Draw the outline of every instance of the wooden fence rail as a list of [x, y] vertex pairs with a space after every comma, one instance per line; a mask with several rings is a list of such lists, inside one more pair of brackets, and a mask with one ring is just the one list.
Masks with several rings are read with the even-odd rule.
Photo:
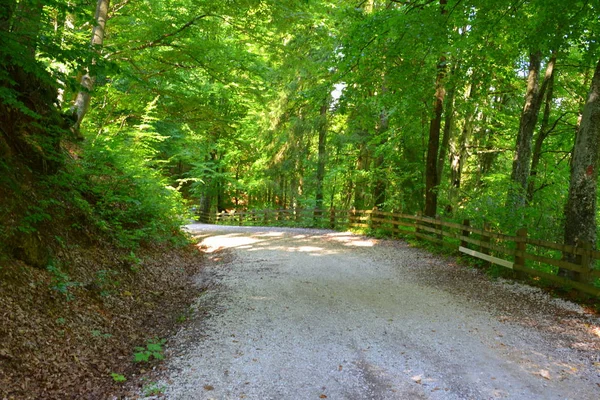
[[[537, 279], [549, 280], [567, 288], [572, 288], [582, 293], [600, 298], [600, 270], [597, 266], [600, 259], [600, 252], [587, 243], [576, 246], [568, 245], [530, 238], [526, 229], [519, 229], [514, 236], [494, 231], [487, 225], [480, 228], [473, 226], [466, 220], [460, 223], [416, 215], [370, 210], [320, 210], [299, 208], [275, 210], [271, 209], [215, 213], [198, 215], [201, 221], [215, 224], [269, 226], [314, 227], [336, 229], [346, 229], [359, 228], [383, 231], [392, 236], [407, 235], [448, 247], [491, 264], [495, 264], [516, 271], [520, 276], [529, 275]], [[559, 269], [569, 271], [565, 276], [558, 276]]]

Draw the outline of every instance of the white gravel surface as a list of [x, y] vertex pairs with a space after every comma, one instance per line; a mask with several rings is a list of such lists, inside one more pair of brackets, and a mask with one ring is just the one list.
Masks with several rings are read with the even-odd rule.
[[229, 227], [194, 224], [187, 228], [196, 235], [207, 253], [208, 264], [197, 283], [211, 288], [195, 303], [195, 317], [169, 343], [163, 383], [167, 399], [589, 399], [600, 400], [600, 320], [572, 303], [552, 298], [538, 289], [501, 280], [492, 281], [480, 272], [457, 264], [453, 258], [445, 259], [411, 247], [400, 241], [380, 241], [346, 233], [304, 229]]

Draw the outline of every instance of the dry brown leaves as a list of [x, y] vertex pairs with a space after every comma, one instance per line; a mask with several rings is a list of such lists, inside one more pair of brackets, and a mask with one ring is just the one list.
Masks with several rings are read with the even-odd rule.
[[0, 399], [105, 399], [114, 397], [135, 396], [135, 387], [114, 382], [111, 373], [123, 374], [130, 382], [142, 369], [150, 366], [132, 363], [134, 348], [155, 337], [164, 338], [177, 327], [177, 317], [186, 309], [198, 292], [189, 281], [201, 266], [202, 255], [193, 248], [174, 250], [165, 246], [143, 249], [136, 255], [143, 260], [136, 273], [126, 261], [127, 253], [109, 246], [91, 246], [86, 248], [75, 247], [59, 254], [59, 262], [72, 281], [82, 284], [71, 289], [74, 298], [68, 301], [64, 295], [53, 289], [52, 276], [48, 271], [30, 267], [18, 261], [6, 261], [0, 264]]

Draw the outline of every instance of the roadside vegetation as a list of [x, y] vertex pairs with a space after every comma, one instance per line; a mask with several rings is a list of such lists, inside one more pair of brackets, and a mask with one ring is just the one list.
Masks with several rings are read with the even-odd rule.
[[99, 386], [120, 387], [133, 371], [119, 368], [116, 360], [130, 360], [135, 348], [165, 337], [171, 311], [186, 304], [193, 292], [183, 290], [200, 259], [179, 227], [191, 218], [191, 208], [203, 215], [229, 209], [281, 208], [396, 211], [460, 221], [466, 218], [510, 234], [527, 225], [530, 236], [573, 245], [596, 246], [598, 157], [600, 142], [600, 60], [598, 6], [592, 1], [527, 0], [289, 1], [98, 1], [6, 0], [0, 6], [0, 310], [0, 397], [67, 397], [92, 392]]

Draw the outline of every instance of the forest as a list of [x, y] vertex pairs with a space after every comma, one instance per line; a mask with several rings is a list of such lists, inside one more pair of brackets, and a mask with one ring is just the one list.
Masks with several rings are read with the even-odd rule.
[[[96, 223], [130, 245], [172, 229], [191, 206], [203, 211], [265, 208], [382, 209], [461, 219], [483, 219], [508, 232], [520, 226], [535, 227], [538, 236], [562, 241], [595, 240], [598, 127], [598, 9], [594, 1], [317, 1], [287, 2], [251, 1], [211, 2], [185, 1], [93, 2], [7, 1], [2, 10], [2, 183], [8, 188], [22, 180], [10, 163], [21, 158], [31, 178], [63, 187], [58, 191], [77, 207], [94, 215]], [[55, 199], [44, 198], [5, 227], [4, 235], [31, 229], [48, 218]]]
[[519, 227], [528, 227], [531, 236], [568, 244], [596, 243], [598, 159], [600, 148], [600, 7], [595, 0], [224, 0], [96, 0], [3, 0], [0, 11], [0, 262], [16, 260], [59, 276], [62, 270], [49, 268], [59, 252], [74, 243], [103, 236], [133, 261], [140, 248], [149, 244], [182, 245], [187, 241], [178, 228], [197, 213], [259, 209], [380, 210], [489, 223], [498, 232], [514, 233]]

